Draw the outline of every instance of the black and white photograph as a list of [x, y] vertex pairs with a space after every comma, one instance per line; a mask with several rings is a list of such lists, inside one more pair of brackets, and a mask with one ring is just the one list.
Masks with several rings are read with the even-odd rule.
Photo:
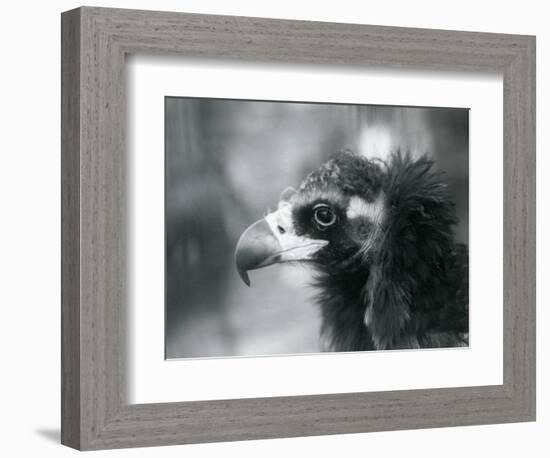
[[469, 109], [446, 107], [415, 107], [173, 97], [165, 97], [165, 359], [253, 356], [469, 347], [468, 191], [469, 177]]
[[149, 0], [39, 1], [3, 3], [2, 142], [2, 288], [2, 433], [1, 457], [75, 458], [79, 452], [94, 452], [89, 458], [371, 458], [462, 458], [486, 454], [500, 458], [547, 458], [550, 447], [550, 312], [550, 204], [550, 160], [545, 152], [550, 146], [550, 29], [544, 1], [486, 2], [467, 0], [446, 5], [433, 0], [380, 2], [291, 0]]

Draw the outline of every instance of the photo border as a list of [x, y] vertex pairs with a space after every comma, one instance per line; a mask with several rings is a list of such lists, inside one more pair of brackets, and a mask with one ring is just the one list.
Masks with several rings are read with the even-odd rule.
[[[84, 7], [62, 13], [61, 39], [62, 113], [62, 305], [62, 443], [81, 450], [301, 436], [525, 421], [535, 420], [535, 54], [535, 37], [529, 36], [210, 15]], [[125, 55], [134, 53], [159, 54], [272, 62], [383, 66], [458, 71], [497, 72], [503, 74], [504, 144], [504, 370], [502, 385], [469, 387], [150, 404], [128, 404], [126, 400], [126, 377], [127, 225]]]

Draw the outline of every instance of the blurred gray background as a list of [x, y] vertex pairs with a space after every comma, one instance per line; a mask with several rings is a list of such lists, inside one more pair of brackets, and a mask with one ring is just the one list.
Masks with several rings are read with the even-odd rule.
[[468, 242], [468, 109], [403, 107], [201, 99], [166, 97], [165, 102], [166, 203], [166, 273], [165, 336], [166, 358], [240, 356], [319, 352], [320, 315], [312, 299], [313, 291], [308, 285], [309, 274], [306, 267], [277, 265], [251, 272], [252, 287], [248, 288], [240, 279], [234, 267], [233, 251], [241, 232], [250, 224], [265, 215], [268, 208], [275, 209], [281, 191], [288, 186], [297, 187], [303, 178], [337, 151], [350, 149], [370, 157], [384, 157], [399, 148], [415, 155], [427, 154], [435, 159], [438, 168], [447, 172], [452, 193], [455, 197], [460, 224], [457, 228], [457, 240]]

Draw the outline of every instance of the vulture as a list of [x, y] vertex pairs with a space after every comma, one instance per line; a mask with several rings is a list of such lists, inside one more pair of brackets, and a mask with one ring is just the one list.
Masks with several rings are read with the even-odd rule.
[[444, 172], [436, 170], [434, 161], [425, 156], [418, 158], [399, 152], [394, 153], [385, 160], [373, 159], [345, 150], [336, 155], [306, 177], [297, 190], [288, 187], [281, 195], [277, 208], [250, 226], [242, 233], [235, 250], [236, 267], [243, 281], [250, 287], [249, 271], [278, 263], [306, 263], [313, 268], [313, 285], [318, 291], [316, 298], [321, 310], [321, 339], [327, 351], [358, 351], [467, 346], [469, 336], [468, 289], [468, 247], [454, 240], [454, 227], [458, 221], [455, 212], [455, 204], [449, 192]]

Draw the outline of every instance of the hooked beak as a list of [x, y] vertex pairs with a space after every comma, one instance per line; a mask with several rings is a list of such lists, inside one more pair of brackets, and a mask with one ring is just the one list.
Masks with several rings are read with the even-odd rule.
[[236, 266], [239, 274], [246, 285], [250, 286], [248, 271], [260, 268], [280, 262], [305, 261], [310, 260], [312, 255], [329, 243], [325, 240], [316, 240], [303, 236], [298, 236], [294, 232], [291, 220], [289, 206], [284, 205], [278, 210], [269, 214], [265, 218], [254, 223], [243, 232], [236, 246], [235, 257]]
[[246, 285], [250, 287], [250, 282], [248, 274], [248, 270], [257, 269], [277, 262], [277, 259], [282, 248], [279, 242], [275, 237], [269, 225], [265, 219], [261, 219], [250, 226], [243, 232], [238, 242], [235, 253], [235, 260], [238, 272], [240, 276]]

